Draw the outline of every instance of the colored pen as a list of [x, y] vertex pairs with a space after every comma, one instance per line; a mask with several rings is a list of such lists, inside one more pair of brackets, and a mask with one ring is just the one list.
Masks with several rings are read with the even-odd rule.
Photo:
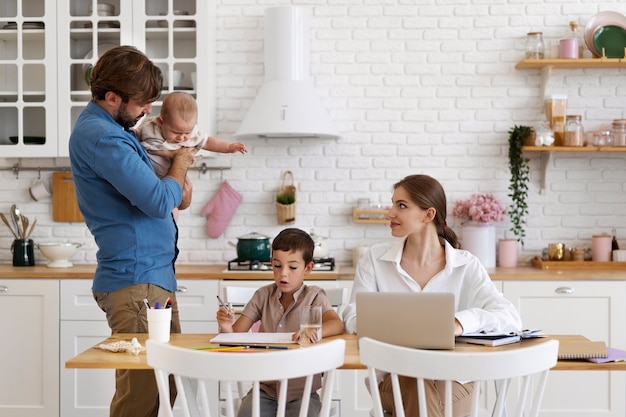
[[216, 296], [221, 307], [223, 307], [227, 310], [229, 317], [233, 317], [234, 316], [231, 310], [232, 310], [232, 307], [230, 305], [226, 305], [223, 301], [219, 295]]
[[154, 308], [156, 309], [160, 309], [161, 307], [161, 303], [157, 301], [158, 302], [155, 302]]
[[165, 305], [165, 308], [171, 308], [172, 303], [172, 299], [170, 298], [168, 298]]
[[151, 309], [151, 308], [147, 299], [148, 298], [144, 298], [144, 300], [143, 301], [147, 309]]
[[279, 349], [283, 350], [290, 349], [286, 346], [269, 345], [251, 344], [244, 345], [228, 344], [220, 344], [220, 346], [224, 346], [226, 347], [233, 346], [231, 347], [240, 346], [245, 348], [258, 349]]
[[235, 351], [247, 349], [247, 347], [241, 346], [240, 346], [220, 347], [222, 346], [218, 347], [213, 347], [193, 348], [196, 350], [203, 350], [222, 351]]

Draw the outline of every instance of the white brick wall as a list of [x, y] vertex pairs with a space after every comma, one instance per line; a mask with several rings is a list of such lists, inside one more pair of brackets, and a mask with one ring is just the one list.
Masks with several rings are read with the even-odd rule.
[[[392, 183], [411, 173], [426, 173], [440, 179], [448, 193], [449, 204], [474, 192], [492, 192], [508, 205], [507, 131], [515, 124], [537, 125], [541, 120], [540, 73], [536, 70], [515, 70], [515, 63], [523, 57], [525, 34], [530, 30], [542, 30], [548, 47], [565, 32], [569, 20], [578, 20], [583, 27], [590, 16], [605, 9], [626, 13], [626, 3], [617, 0], [596, 2], [575, 0], [520, 2], [516, 0], [478, 1], [447, 0], [370, 2], [361, 0], [333, 2], [321, 1], [297, 1], [311, 11], [311, 71], [316, 87], [343, 137], [336, 141], [296, 140], [259, 140], [247, 142], [249, 154], [229, 156], [233, 167], [222, 174], [245, 197], [224, 237], [208, 240], [204, 231], [206, 220], [198, 214], [220, 184], [220, 173], [194, 174], [194, 204], [180, 216], [180, 263], [225, 262], [236, 255], [226, 242], [252, 230], [274, 236], [282, 227], [277, 225], [273, 199], [283, 171], [293, 170], [298, 188], [297, 226], [330, 238], [330, 254], [343, 263], [351, 263], [351, 248], [390, 238], [386, 226], [352, 224], [350, 211], [358, 198], [368, 198], [376, 204], [389, 202]], [[590, 246], [590, 235], [616, 228], [626, 247], [626, 154], [556, 154], [548, 164], [546, 191], [539, 193], [541, 156], [531, 154], [532, 180], [524, 260], [539, 252], [549, 242], [562, 241], [572, 246]], [[221, 1], [218, 5], [218, 135], [229, 141], [263, 80], [263, 8], [288, 2]], [[554, 70], [546, 91], [569, 94], [569, 113], [581, 113], [586, 130], [595, 130], [609, 126], [612, 119], [626, 117], [626, 70], [574, 70]], [[38, 219], [35, 241], [68, 240], [85, 242], [85, 249], [75, 258], [77, 262], [94, 262], [96, 246], [84, 225], [53, 223], [50, 202], [31, 202], [27, 189], [38, 173], [22, 172], [17, 180], [12, 172], [0, 172], [0, 211], [6, 212], [14, 202], [28, 215]], [[2, 225], [0, 235], [0, 262], [10, 262], [10, 234]], [[506, 221], [497, 226], [501, 238], [509, 226]], [[0, 160], [5, 167], [17, 161]], [[448, 223], [460, 232], [452, 217]], [[49, 180], [48, 171], [40, 174]]]

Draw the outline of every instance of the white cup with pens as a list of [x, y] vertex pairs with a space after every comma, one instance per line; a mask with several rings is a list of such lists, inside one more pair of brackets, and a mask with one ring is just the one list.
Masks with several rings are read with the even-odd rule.
[[[305, 347], [310, 346], [321, 341], [322, 337], [322, 310], [321, 306], [306, 306], [301, 308], [300, 323], [300, 343], [301, 347]], [[314, 342], [310, 339], [316, 340]]]
[[149, 339], [156, 340], [162, 342], [169, 342], [170, 338], [171, 322], [171, 302], [169, 299], [163, 306], [158, 302], [151, 308], [146, 299], [144, 301], [147, 307], [147, 315]]

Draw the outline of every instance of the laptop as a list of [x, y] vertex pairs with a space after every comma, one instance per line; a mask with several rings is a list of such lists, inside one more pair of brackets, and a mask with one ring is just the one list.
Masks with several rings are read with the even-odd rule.
[[357, 337], [366, 337], [392, 344], [406, 347], [426, 349], [454, 349], [455, 340], [454, 333], [454, 293], [433, 293], [423, 292], [419, 293], [401, 292], [361, 292], [356, 294], [357, 320]]

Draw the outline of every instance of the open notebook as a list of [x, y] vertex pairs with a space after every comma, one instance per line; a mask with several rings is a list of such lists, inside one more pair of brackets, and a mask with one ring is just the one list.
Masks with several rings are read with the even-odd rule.
[[401, 346], [426, 349], [454, 349], [454, 293], [431, 293], [423, 292], [419, 293], [401, 292], [362, 292], [356, 294], [357, 320], [357, 335]]

